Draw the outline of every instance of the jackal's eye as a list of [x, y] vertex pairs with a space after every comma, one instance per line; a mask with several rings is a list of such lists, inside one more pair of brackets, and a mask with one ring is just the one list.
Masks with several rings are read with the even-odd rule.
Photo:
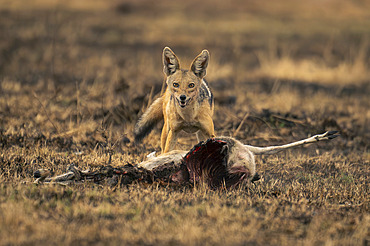
[[188, 86], [190, 88], [192, 88], [196, 85], [194, 83], [190, 83]]
[[173, 83], [173, 87], [177, 88], [178, 86], [179, 88], [179, 83], [175, 83], [177, 82]]

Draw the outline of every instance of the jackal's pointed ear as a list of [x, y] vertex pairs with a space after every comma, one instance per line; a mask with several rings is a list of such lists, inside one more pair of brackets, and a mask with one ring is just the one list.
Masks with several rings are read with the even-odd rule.
[[203, 50], [194, 60], [192, 63], [191, 68], [191, 72], [192, 70], [194, 74], [200, 78], [203, 78], [206, 74], [206, 69], [208, 65], [209, 56], [209, 52], [207, 50]]
[[177, 57], [174, 53], [169, 47], [165, 47], [163, 51], [163, 62], [164, 68], [163, 70], [164, 72], [167, 76], [172, 74], [176, 72], [180, 67], [179, 61]]

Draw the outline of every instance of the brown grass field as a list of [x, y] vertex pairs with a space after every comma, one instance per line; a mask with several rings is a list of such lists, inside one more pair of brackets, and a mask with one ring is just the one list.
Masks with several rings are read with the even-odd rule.
[[[370, 154], [370, 0], [259, 1], [255, 0], [211, 1], [130, 0], [126, 1], [81, 0], [77, 1], [47, 0], [0, 0], [0, 245], [365, 245], [370, 245]], [[39, 168], [50, 168], [56, 174], [64, 173], [71, 163], [82, 169], [95, 169], [108, 164], [111, 157], [111, 166], [140, 163], [151, 151], [160, 151], [160, 125], [141, 143], [133, 143], [133, 127], [137, 119], [162, 89], [163, 81], [161, 54], [165, 46], [171, 47], [186, 67], [202, 49], [209, 49], [211, 58], [206, 78], [215, 95], [215, 130], [217, 135], [233, 136], [245, 143], [261, 146], [287, 143], [329, 130], [340, 130], [341, 136], [331, 141], [303, 147], [270, 156], [259, 156], [256, 161], [261, 180], [232, 190], [211, 190], [203, 186], [177, 187], [161, 183], [136, 183], [124, 186], [85, 182], [65, 186], [54, 184], [34, 184], [33, 172]], [[189, 149], [196, 143], [194, 136], [183, 135], [178, 148]]]

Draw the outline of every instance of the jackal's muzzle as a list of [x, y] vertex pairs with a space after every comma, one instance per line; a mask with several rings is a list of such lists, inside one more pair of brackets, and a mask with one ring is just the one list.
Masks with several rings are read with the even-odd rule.
[[178, 103], [181, 108], [183, 108], [188, 105], [191, 99], [192, 98], [185, 96], [187, 95], [181, 95], [177, 98], [176, 98]]

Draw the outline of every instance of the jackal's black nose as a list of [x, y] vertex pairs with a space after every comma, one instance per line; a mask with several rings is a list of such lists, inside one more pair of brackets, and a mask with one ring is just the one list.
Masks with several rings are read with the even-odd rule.
[[185, 101], [186, 99], [186, 95], [180, 95], [180, 97], [179, 97], [181, 101]]

